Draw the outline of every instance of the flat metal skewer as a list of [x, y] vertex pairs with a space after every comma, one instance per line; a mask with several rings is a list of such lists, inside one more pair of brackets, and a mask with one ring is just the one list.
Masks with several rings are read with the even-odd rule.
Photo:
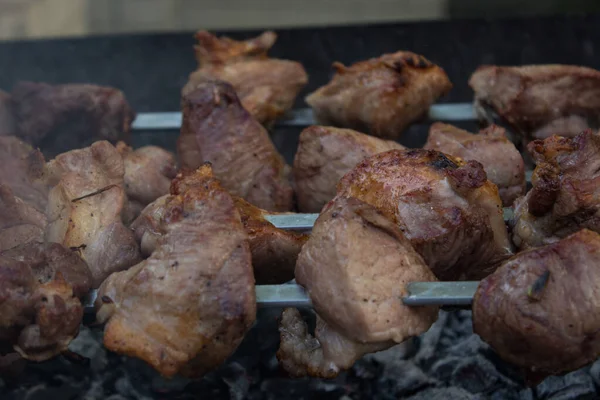
[[[133, 123], [132, 128], [136, 130], [157, 130], [180, 129], [182, 121], [182, 113], [178, 112], [161, 112], [139, 113]], [[428, 119], [432, 121], [468, 121], [477, 119], [476, 113], [471, 103], [451, 103], [447, 104], [436, 104], [431, 106], [428, 115]], [[279, 126], [307, 126], [316, 124], [311, 108], [291, 110], [288, 117], [277, 122]]]
[[[408, 306], [467, 306], [471, 304], [479, 281], [465, 281], [463, 282], [412, 282], [407, 285], [408, 295], [402, 299], [403, 303]], [[256, 299], [258, 308], [279, 308], [290, 307], [307, 308], [312, 306], [309, 296], [301, 285], [294, 284], [283, 284], [279, 285], [256, 285]], [[94, 313], [94, 303], [97, 297], [97, 290], [92, 290], [83, 302], [86, 313]]]

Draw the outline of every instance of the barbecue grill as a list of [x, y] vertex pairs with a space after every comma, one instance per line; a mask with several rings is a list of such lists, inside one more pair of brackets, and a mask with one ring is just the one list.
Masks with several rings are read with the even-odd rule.
[[[439, 319], [427, 333], [386, 351], [367, 356], [346, 373], [331, 381], [312, 379], [289, 379], [279, 372], [274, 358], [279, 337], [275, 321], [281, 310], [269, 308], [259, 311], [256, 324], [230, 361], [200, 381], [194, 382], [179, 378], [164, 380], [142, 361], [111, 354], [101, 346], [101, 330], [86, 326], [69, 347], [74, 352], [40, 364], [28, 363], [22, 376], [0, 380], [1, 398], [141, 398], [162, 398], [169, 395], [178, 398], [389, 398], [437, 399], [522, 398], [598, 398], [600, 363], [561, 377], [551, 377], [535, 388], [527, 388], [514, 368], [503, 362], [472, 332], [469, 310], [442, 311]], [[470, 73], [481, 63], [518, 64], [552, 62], [600, 66], [600, 58], [593, 49], [599, 35], [594, 29], [600, 17], [486, 22], [482, 21], [448, 22], [281, 31], [272, 56], [302, 61], [311, 79], [303, 94], [328, 81], [331, 62], [337, 60], [348, 63], [400, 48], [418, 51], [443, 67], [456, 87], [430, 114], [431, 119], [459, 121], [458, 125], [474, 130], [475, 123], [470, 103], [472, 96], [466, 82]], [[9, 88], [18, 80], [36, 80], [54, 83], [87, 82], [110, 85], [122, 89], [135, 109], [140, 112], [132, 138], [134, 147], [152, 143], [173, 150], [178, 122], [179, 92], [195, 65], [191, 50], [192, 34], [123, 36], [57, 41], [8, 43], [0, 45], [0, 87]], [[300, 94], [295, 113], [274, 129], [273, 140], [288, 162], [292, 161], [300, 128], [310, 122], [310, 114], [305, 111]], [[427, 123], [412, 125], [400, 141], [407, 146], [420, 147], [425, 142]], [[293, 227], [308, 229], [310, 222], [302, 221]], [[253, 36], [255, 32], [229, 34], [235, 37]]]

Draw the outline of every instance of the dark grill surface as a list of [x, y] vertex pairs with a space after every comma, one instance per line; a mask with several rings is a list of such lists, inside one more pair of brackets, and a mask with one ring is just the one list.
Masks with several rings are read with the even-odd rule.
[[[195, 398], [226, 399], [390, 399], [403, 398], [428, 400], [449, 399], [599, 399], [600, 362], [562, 377], [551, 377], [533, 389], [526, 388], [516, 370], [502, 361], [472, 332], [470, 311], [442, 312], [440, 319], [428, 333], [387, 351], [365, 357], [350, 370], [331, 381], [312, 379], [287, 379], [278, 369], [275, 354], [278, 344], [277, 321], [279, 310], [261, 310], [255, 327], [230, 361], [197, 383], [179, 378], [169, 381], [163, 379], [142, 362], [107, 352], [102, 346], [100, 328], [84, 328], [70, 348], [85, 358], [62, 356], [44, 363], [22, 365], [23, 371], [15, 377], [0, 378], [0, 399], [191, 399]], [[281, 30], [272, 56], [301, 60], [311, 77], [304, 95], [329, 80], [331, 62], [336, 60], [347, 63], [401, 49], [417, 51], [444, 68], [456, 87], [443, 101], [456, 102], [472, 101], [472, 94], [467, 85], [468, 76], [480, 64], [564, 63], [585, 65], [600, 69], [600, 53], [594, 49], [600, 42], [600, 16], [485, 21], [481, 20], [313, 29]], [[0, 88], [8, 91], [17, 80], [30, 80], [54, 83], [85, 82], [114, 86], [123, 90], [137, 112], [178, 110], [180, 89], [195, 66], [192, 33], [182, 34], [117, 36], [83, 39], [0, 43]], [[132, 139], [135, 147], [151, 143], [173, 150], [178, 132], [137, 132]], [[273, 140], [288, 161], [292, 162], [300, 129], [287, 128], [274, 131]], [[401, 141], [412, 148], [425, 143], [427, 126], [417, 125], [410, 128]], [[238, 32], [233, 37], [249, 37], [257, 32]], [[296, 106], [305, 107], [301, 95]], [[474, 129], [472, 122], [462, 127]]]

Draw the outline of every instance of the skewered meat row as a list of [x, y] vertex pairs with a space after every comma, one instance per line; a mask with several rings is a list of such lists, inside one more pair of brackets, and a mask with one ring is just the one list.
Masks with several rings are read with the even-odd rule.
[[195, 90], [182, 97], [183, 119], [181, 131], [177, 144], [177, 150], [183, 168], [196, 169], [205, 162], [211, 162], [215, 177], [221, 181], [224, 188], [236, 195], [259, 207], [269, 211], [290, 211], [293, 205], [293, 192], [289, 181], [290, 169], [271, 141], [265, 128], [252, 117], [243, 107], [232, 86], [225, 82], [213, 80], [204, 80], [195, 86]]
[[171, 185], [171, 195], [164, 200], [166, 209], [160, 221], [162, 234], [156, 241], [151, 257], [128, 270], [112, 274], [101, 286], [97, 303], [99, 321], [106, 322], [104, 344], [110, 350], [140, 358], [147, 362], [165, 376], [172, 376], [176, 373], [196, 377], [219, 365], [234, 351], [254, 321], [256, 304], [249, 243], [233, 200], [213, 177], [209, 166], [205, 165], [190, 175], [179, 174]]
[[45, 214], [37, 210], [29, 204], [13, 194], [12, 190], [6, 185], [0, 184], [0, 252], [32, 241], [43, 241], [46, 227], [47, 227], [47, 219]]
[[442, 123], [434, 123], [430, 128], [428, 138], [424, 148], [435, 150], [466, 160], [475, 160], [482, 164], [489, 180], [497, 186], [504, 206], [510, 206], [515, 199], [523, 195], [526, 187], [525, 174], [525, 167], [523, 159], [513, 143], [509, 141], [503, 128], [493, 125], [481, 131], [475, 135], [454, 126]]
[[198, 42], [195, 48], [196, 56], [199, 66], [198, 70], [190, 74], [189, 80], [181, 92], [185, 96], [192, 92], [207, 79], [216, 79], [225, 81], [231, 84], [235, 90], [244, 108], [258, 121], [262, 124], [268, 126], [277, 119], [283, 116], [293, 105], [296, 97], [300, 91], [308, 82], [307, 74], [299, 62], [268, 58], [267, 53], [274, 44], [277, 37], [274, 32], [268, 31], [255, 38], [244, 41], [236, 41], [226, 37], [219, 38], [205, 31], [199, 31], [195, 36]]

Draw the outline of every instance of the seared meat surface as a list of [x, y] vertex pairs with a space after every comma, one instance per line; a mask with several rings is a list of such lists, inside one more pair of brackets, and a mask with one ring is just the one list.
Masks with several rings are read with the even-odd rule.
[[145, 146], [134, 150], [123, 142], [118, 142], [116, 148], [123, 157], [125, 170], [124, 179], [124, 187], [128, 200], [125, 211], [124, 222], [127, 224], [135, 219], [146, 206], [161, 196], [169, 193], [171, 180], [175, 178], [177, 171], [177, 165], [173, 154], [157, 146]]
[[339, 197], [327, 204], [315, 223], [311, 236], [300, 252], [296, 268], [296, 281], [306, 288], [318, 317], [317, 328], [314, 339], [310, 336], [304, 323], [297, 312], [285, 310], [280, 325], [281, 344], [277, 355], [281, 364], [291, 374], [297, 376], [309, 375], [330, 378], [337, 375], [341, 370], [350, 368], [355, 361], [366, 353], [382, 350], [428, 330], [437, 317], [438, 311], [437, 307], [412, 308], [404, 305], [401, 300], [406, 294], [406, 284], [412, 281], [433, 281], [437, 279], [396, 224], [375, 208], [356, 199]]
[[393, 149], [404, 149], [403, 146], [393, 141], [384, 140], [348, 129], [320, 126], [311, 126], [302, 131], [294, 161], [293, 174], [299, 210], [306, 213], [319, 213], [325, 204], [335, 197], [337, 183], [343, 176], [365, 158], [378, 153]]
[[43, 172], [45, 164], [44, 158], [40, 151], [23, 142], [14, 136], [0, 136], [0, 166], [2, 173], [0, 176], [0, 184], [6, 185], [12, 190], [13, 194], [40, 212], [45, 212], [47, 204], [48, 194], [48, 189], [43, 179]]
[[475, 161], [466, 161], [432, 150], [416, 149], [412, 150], [392, 150], [369, 157], [344, 176], [338, 185], [338, 197], [354, 197], [374, 206], [395, 222], [417, 251], [440, 280], [452, 280], [463, 279], [476, 280], [488, 275], [505, 259], [512, 254], [503, 215], [502, 203], [495, 185], [488, 181], [482, 165]]
[[536, 162], [537, 166], [532, 176], [532, 188], [526, 195], [515, 202], [514, 216], [510, 222], [513, 242], [520, 248], [534, 247], [554, 242], [583, 228], [600, 232], [600, 137], [589, 130], [571, 138], [553, 136], [544, 140], [537, 140], [530, 143], [528, 147]]
[[32, 82], [18, 82], [11, 92], [14, 112], [17, 123], [17, 134], [31, 144], [41, 147], [43, 151], [49, 150], [50, 154], [71, 150], [75, 141], [77, 147], [89, 146], [94, 141], [103, 139], [115, 142], [127, 136], [135, 114], [128, 104], [123, 93], [117, 89], [88, 84], [72, 84], [54, 85]]
[[195, 169], [207, 161], [211, 163], [215, 176], [230, 193], [241, 197], [253, 204], [268, 211], [290, 211], [293, 204], [293, 193], [289, 180], [290, 168], [286, 164], [271, 141], [267, 132], [242, 106], [232, 86], [222, 81], [206, 80], [196, 86], [196, 89], [183, 97], [183, 119], [181, 133], [177, 143], [178, 154], [183, 167]]
[[24, 358], [35, 361], [43, 361], [51, 358], [66, 350], [70, 341], [77, 335], [83, 314], [83, 309], [79, 300], [73, 293], [72, 288], [59, 272], [69, 270], [71, 266], [64, 268], [46, 260], [39, 260], [41, 264], [27, 260], [21, 261], [10, 256], [0, 255], [0, 353], [15, 351]]
[[12, 135], [16, 135], [16, 125], [13, 113], [11, 99], [10, 95], [4, 91], [0, 90], [0, 136]]
[[6, 185], [0, 184], [0, 252], [31, 241], [39, 241], [44, 239], [44, 232], [47, 225], [47, 219], [45, 215], [37, 210], [33, 207], [14, 195], [10, 188]]
[[101, 286], [97, 303], [98, 310], [97, 317], [100, 322], [105, 322], [104, 344], [109, 350], [143, 359], [166, 377], [179, 373], [191, 377], [198, 377], [221, 364], [235, 350], [254, 321], [256, 309], [255, 292], [248, 238], [241, 223], [239, 214], [231, 197], [212, 176], [209, 166], [204, 166], [190, 175], [179, 174], [171, 186], [171, 195], [165, 199], [166, 208], [160, 221], [162, 233], [150, 257], [129, 270], [112, 274]]
[[497, 185], [504, 206], [510, 206], [516, 198], [522, 196], [526, 188], [524, 160], [514, 144], [507, 137], [504, 129], [496, 125], [492, 125], [475, 135], [451, 125], [438, 122], [431, 125], [427, 142], [423, 148], [435, 150], [466, 160], [475, 160], [482, 164], [487, 175], [488, 180]]
[[249, 241], [252, 258], [252, 263], [256, 284], [278, 284], [287, 282], [294, 279], [294, 271], [298, 255], [302, 247], [308, 239], [309, 235], [277, 228], [265, 219], [266, 211], [256, 207], [241, 198], [234, 196], [234, 201], [241, 217], [242, 224], [249, 237]]
[[430, 106], [451, 89], [452, 85], [443, 69], [432, 63], [423, 56], [410, 52], [400, 51], [368, 60], [359, 62], [347, 67], [338, 62], [334, 63], [335, 74], [330, 82], [307, 97], [306, 101], [311, 107], [319, 124], [355, 129], [376, 136], [388, 138], [399, 138], [404, 130], [416, 120], [426, 115]]
[[185, 95], [195, 90], [198, 84], [207, 79], [218, 79], [230, 83], [235, 90], [243, 106], [256, 120], [265, 125], [269, 125], [276, 119], [282, 116], [293, 106], [295, 99], [299, 92], [308, 82], [307, 74], [299, 62], [268, 58], [267, 53], [276, 41], [276, 33], [269, 31], [265, 32], [259, 36], [245, 41], [238, 41], [225, 37], [218, 38], [207, 31], [198, 31], [195, 37], [199, 43], [195, 48], [196, 56], [199, 66], [198, 70], [192, 73], [182, 92]]
[[125, 269], [138, 263], [141, 259], [139, 249], [132, 231], [125, 227], [121, 219], [121, 215], [126, 199], [123, 185], [124, 173], [123, 159], [114, 146], [104, 140], [93, 144], [89, 147], [61, 154], [46, 164], [46, 173], [48, 182], [51, 186], [47, 214], [49, 223], [46, 233], [46, 241], [60, 243], [67, 247], [76, 249], [89, 266], [93, 276], [93, 287], [98, 287], [103, 280], [113, 272]]
[[475, 332], [494, 348], [503, 359], [524, 368], [529, 375], [534, 374], [538, 380], [548, 375], [563, 374], [577, 369], [597, 359], [600, 353], [600, 234], [584, 229], [555, 243], [518, 253], [480, 283], [473, 302], [473, 322]]
[[529, 65], [520, 67], [498, 66], [481, 66], [471, 76], [469, 84], [475, 93], [475, 107], [485, 119], [489, 108], [509, 125], [515, 131], [523, 136], [526, 141], [533, 139], [543, 139], [555, 134], [563, 136], [574, 136], [589, 127], [596, 128], [600, 127], [600, 71], [585, 67], [566, 65]]

